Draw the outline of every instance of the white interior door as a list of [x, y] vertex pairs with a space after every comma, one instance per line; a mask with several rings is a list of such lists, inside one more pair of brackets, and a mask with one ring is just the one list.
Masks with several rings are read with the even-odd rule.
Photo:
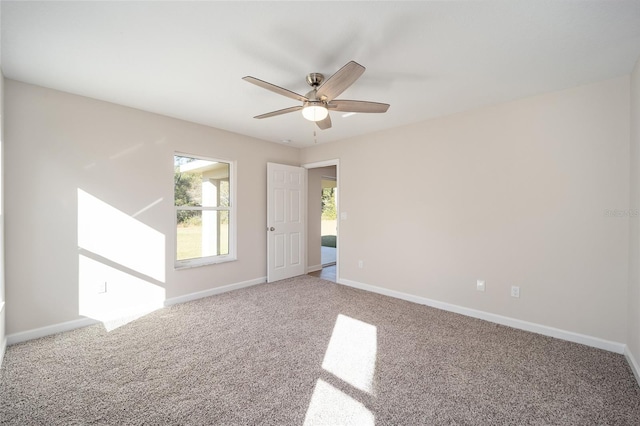
[[273, 163], [267, 163], [268, 204], [267, 221], [268, 262], [267, 281], [271, 282], [304, 274], [305, 270], [306, 230], [305, 217], [306, 195], [306, 169], [297, 167]]

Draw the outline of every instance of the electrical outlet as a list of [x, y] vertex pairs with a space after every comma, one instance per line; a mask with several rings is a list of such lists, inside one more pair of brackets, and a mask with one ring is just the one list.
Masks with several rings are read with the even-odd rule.
[[363, 260], [359, 260], [358, 263], [358, 268], [362, 269], [364, 266], [364, 264]]
[[483, 280], [477, 280], [477, 291], [484, 292], [485, 290], [485, 281]]
[[515, 298], [519, 298], [520, 296], [520, 290], [519, 286], [512, 286], [511, 289], [511, 296]]
[[96, 288], [96, 292], [99, 294], [106, 293], [107, 291], [107, 282], [105, 281], [106, 282], [101, 282], [97, 284]]

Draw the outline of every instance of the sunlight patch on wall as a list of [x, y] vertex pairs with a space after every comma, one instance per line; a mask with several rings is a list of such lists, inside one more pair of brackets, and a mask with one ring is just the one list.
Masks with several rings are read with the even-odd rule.
[[79, 314], [96, 319], [104, 323], [105, 328], [109, 331], [163, 307], [165, 299], [165, 289], [113, 267], [80, 254], [79, 259]]
[[317, 380], [312, 396], [311, 401], [305, 417], [304, 425], [353, 425], [366, 426], [375, 424], [375, 416], [364, 405], [340, 390], [320, 379]]
[[78, 276], [79, 314], [102, 321], [109, 331], [163, 307], [166, 295], [162, 285], [165, 279], [165, 235], [78, 188]]
[[136, 217], [143, 213], [152, 208], [156, 205], [160, 203], [165, 199], [161, 197], [161, 198], [158, 199], [149, 204], [141, 209], [135, 213], [130, 216], [134, 218]]
[[165, 236], [161, 233], [78, 188], [78, 246], [86, 250], [159, 281], [164, 282], [165, 278]]
[[372, 394], [377, 352], [377, 330], [375, 326], [341, 314], [337, 318], [331, 338], [323, 361], [322, 368], [348, 383], [356, 388]]

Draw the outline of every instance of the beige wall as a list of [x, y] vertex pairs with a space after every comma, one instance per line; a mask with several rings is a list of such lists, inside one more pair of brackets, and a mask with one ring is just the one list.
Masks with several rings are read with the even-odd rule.
[[[630, 268], [628, 318], [628, 331], [627, 344], [629, 350], [636, 362], [640, 362], [640, 217], [631, 214], [630, 219], [631, 232], [630, 237]], [[640, 58], [631, 75], [631, 179], [630, 207], [633, 214], [640, 209]]]
[[308, 243], [307, 254], [307, 264], [310, 270], [317, 270], [321, 268], [321, 215], [322, 203], [321, 201], [322, 187], [321, 181], [323, 176], [336, 177], [336, 166], [329, 166], [327, 167], [314, 168], [308, 170], [308, 197], [307, 220], [307, 239]]
[[[153, 259], [153, 265], [165, 265], [152, 279], [131, 265], [148, 263], [148, 252], [141, 251], [130, 257], [125, 268], [109, 259], [91, 258], [117, 271], [110, 278], [130, 275], [164, 289], [168, 299], [225, 285], [257, 279], [266, 276], [266, 163], [270, 161], [295, 165], [299, 164], [299, 150], [199, 125], [112, 104], [12, 81], [6, 80], [6, 170], [6, 245], [12, 249], [6, 252], [7, 294], [7, 334], [78, 319], [79, 287], [78, 208], [79, 189], [133, 218], [128, 222], [143, 235], [160, 235], [164, 241], [164, 258]], [[173, 268], [174, 245], [173, 156], [175, 151], [237, 161], [238, 261], [178, 271]], [[141, 243], [125, 237], [120, 240], [121, 253]], [[106, 230], [113, 225], [105, 221]]]
[[4, 260], [5, 256], [4, 249], [4, 199], [4, 139], [3, 135], [4, 131], [4, 77], [0, 68], [0, 364], [1, 362], [6, 341], [5, 338], [5, 319], [6, 315], [5, 300], [5, 265]]
[[[341, 163], [340, 208], [349, 218], [341, 223], [341, 278], [627, 344], [637, 360], [640, 356], [639, 224], [637, 218], [628, 219], [623, 213], [639, 207], [640, 191], [637, 184], [640, 167], [639, 138], [640, 72], [637, 65], [630, 82], [628, 76], [438, 119], [344, 141], [298, 150], [195, 124], [9, 80], [5, 80], [6, 114], [6, 194], [6, 291], [11, 304], [6, 307], [8, 334], [78, 319], [78, 188], [165, 236], [163, 287], [168, 298], [263, 277], [266, 270], [265, 206], [266, 202], [266, 161], [295, 165], [339, 158]], [[172, 156], [175, 151], [238, 161], [238, 261], [182, 271], [173, 270]], [[521, 299], [509, 298], [510, 285], [521, 286]], [[485, 294], [475, 291], [476, 278], [488, 281]], [[312, 235], [320, 234], [309, 229], [309, 265], [313, 267]], [[388, 179], [379, 179], [379, 165], [384, 164]], [[629, 127], [632, 131], [631, 161], [629, 165]], [[357, 260], [364, 260], [364, 269], [357, 268]]]
[[[629, 76], [463, 113], [339, 142], [307, 148], [302, 153], [302, 163], [340, 158], [340, 208], [349, 218], [340, 222], [340, 278], [380, 287], [617, 342], [626, 342], [629, 219], [605, 216], [607, 210], [626, 211], [629, 207]], [[486, 279], [486, 293], [476, 292], [476, 279]], [[520, 286], [521, 298], [510, 298], [510, 286]], [[384, 163], [386, 179], [379, 179], [379, 169]], [[357, 265], [358, 259], [365, 261], [362, 270]]]
[[4, 139], [3, 135], [4, 131], [4, 76], [0, 65], [0, 367], [2, 361], [6, 344], [5, 335], [5, 321], [6, 316], [5, 297], [5, 265], [4, 261], [5, 257], [4, 249], [5, 245], [4, 230], [4, 166]]

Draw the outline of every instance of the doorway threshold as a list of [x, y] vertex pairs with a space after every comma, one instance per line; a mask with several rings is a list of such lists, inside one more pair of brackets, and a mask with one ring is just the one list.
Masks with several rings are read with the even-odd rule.
[[309, 273], [308, 275], [320, 278], [324, 280], [329, 281], [335, 283], [337, 282], [337, 267], [334, 261], [334, 264], [329, 266], [324, 267], [320, 270]]

